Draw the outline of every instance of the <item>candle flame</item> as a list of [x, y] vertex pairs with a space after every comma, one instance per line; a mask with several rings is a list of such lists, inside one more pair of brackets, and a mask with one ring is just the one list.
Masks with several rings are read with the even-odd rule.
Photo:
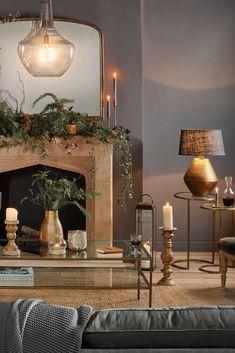
[[218, 187], [216, 187], [215, 190], [216, 193], [218, 193]]
[[113, 76], [115, 79], [117, 75], [116, 76], [116, 72], [115, 73], [114, 71]]
[[110, 95], [107, 96], [107, 101], [110, 101]]
[[169, 202], [168, 203], [167, 201], [166, 206], [169, 206]]

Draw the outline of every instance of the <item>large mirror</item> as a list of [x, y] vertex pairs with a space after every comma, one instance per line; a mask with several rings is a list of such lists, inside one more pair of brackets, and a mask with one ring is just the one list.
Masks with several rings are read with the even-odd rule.
[[[30, 30], [31, 23], [33, 19], [27, 18], [0, 25], [0, 79], [1, 99], [7, 100], [14, 109], [14, 101], [2, 90], [6, 90], [18, 101], [19, 105], [23, 101], [25, 93], [25, 100], [21, 110], [28, 113], [35, 113], [42, 110], [47, 103], [51, 102], [49, 98], [42, 100], [33, 108], [32, 105], [35, 99], [46, 92], [50, 92], [54, 94], [59, 98], [64, 98], [71, 99], [75, 102], [69, 104], [73, 106], [73, 110], [88, 114], [89, 117], [99, 118], [103, 118], [103, 104], [102, 100], [103, 94], [103, 40], [101, 31], [91, 24], [83, 22], [56, 18], [54, 21], [55, 27], [61, 35], [74, 44], [75, 48], [75, 57], [68, 71], [61, 77], [34, 77], [29, 74], [20, 61], [17, 51], [17, 46], [20, 41], [27, 36]], [[22, 88], [24, 88], [24, 95], [22, 89]]]

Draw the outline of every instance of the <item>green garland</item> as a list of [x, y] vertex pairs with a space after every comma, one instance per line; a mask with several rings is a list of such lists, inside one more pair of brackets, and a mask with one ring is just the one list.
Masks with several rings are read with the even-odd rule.
[[[46, 143], [56, 137], [64, 139], [68, 139], [72, 136], [66, 131], [66, 126], [72, 119], [77, 128], [77, 135], [89, 138], [90, 137], [96, 138], [104, 143], [113, 143], [114, 148], [114, 152], [121, 170], [121, 180], [123, 185], [123, 189], [121, 199], [121, 206], [126, 209], [127, 200], [133, 198], [132, 170], [132, 158], [130, 148], [129, 130], [119, 126], [112, 128], [108, 126], [104, 125], [102, 121], [91, 120], [86, 114], [81, 114], [72, 110], [71, 107], [62, 109], [57, 109], [61, 102], [59, 99], [58, 106], [54, 103], [40, 113], [32, 114], [26, 114], [22, 112], [13, 111], [6, 102], [0, 102], [0, 148], [10, 148], [17, 145], [23, 145], [25, 152], [39, 153], [42, 159], [46, 157]], [[52, 94], [46, 94], [43, 96]]]

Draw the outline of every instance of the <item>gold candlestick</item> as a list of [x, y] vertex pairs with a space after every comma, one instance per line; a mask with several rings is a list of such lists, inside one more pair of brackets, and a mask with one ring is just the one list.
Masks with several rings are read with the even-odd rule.
[[171, 268], [171, 265], [173, 260], [172, 243], [172, 239], [174, 235], [173, 232], [178, 229], [174, 227], [172, 228], [174, 229], [164, 229], [163, 227], [159, 227], [162, 233], [163, 239], [163, 249], [161, 254], [161, 258], [163, 265], [163, 269], [162, 267], [161, 271], [163, 274], [163, 276], [157, 284], [167, 286], [171, 286], [175, 285], [174, 281], [172, 280], [171, 275], [173, 271]]
[[15, 241], [16, 237], [16, 233], [17, 229], [18, 229], [17, 224], [19, 224], [19, 221], [11, 221], [5, 220], [6, 227], [5, 228], [7, 232], [7, 238], [8, 242], [6, 246], [3, 248], [2, 253], [4, 255], [8, 255], [12, 256], [19, 255], [21, 251], [20, 250], [16, 244]]

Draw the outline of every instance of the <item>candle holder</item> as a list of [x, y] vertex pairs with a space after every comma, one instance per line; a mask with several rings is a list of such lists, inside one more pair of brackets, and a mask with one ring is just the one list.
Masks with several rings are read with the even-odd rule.
[[163, 274], [163, 276], [157, 284], [159, 285], [168, 286], [174, 286], [175, 284], [171, 277], [173, 270], [171, 269], [171, 265], [173, 260], [172, 243], [172, 239], [174, 235], [174, 231], [178, 229], [174, 227], [172, 228], [174, 229], [166, 229], [163, 227], [159, 227], [162, 233], [163, 239], [163, 249], [161, 254], [161, 258], [163, 265], [163, 269], [162, 267], [161, 271]]
[[8, 242], [6, 246], [3, 248], [2, 253], [3, 255], [7, 255], [12, 256], [20, 255], [21, 252], [15, 242], [16, 236], [16, 232], [18, 228], [17, 226], [19, 223], [19, 221], [11, 221], [5, 220], [6, 227], [5, 228], [7, 232], [7, 238]]

